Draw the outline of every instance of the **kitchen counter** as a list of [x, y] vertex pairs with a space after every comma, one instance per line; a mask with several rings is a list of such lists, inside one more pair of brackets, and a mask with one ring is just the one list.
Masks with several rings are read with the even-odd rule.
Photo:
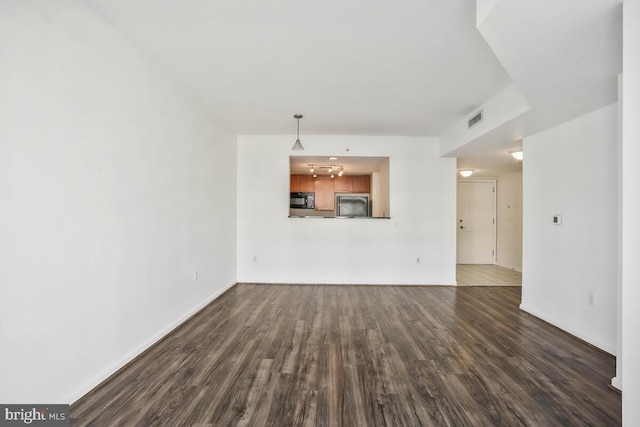
[[365, 217], [343, 216], [324, 216], [314, 215], [306, 216], [290, 215], [289, 218], [316, 218], [343, 219], [390, 219], [390, 217]]

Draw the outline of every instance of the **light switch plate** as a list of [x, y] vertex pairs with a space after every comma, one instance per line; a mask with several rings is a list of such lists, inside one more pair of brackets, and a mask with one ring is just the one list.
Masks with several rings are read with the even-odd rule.
[[557, 225], [561, 225], [562, 223], [562, 216], [560, 215], [554, 215], [553, 218], [553, 224]]

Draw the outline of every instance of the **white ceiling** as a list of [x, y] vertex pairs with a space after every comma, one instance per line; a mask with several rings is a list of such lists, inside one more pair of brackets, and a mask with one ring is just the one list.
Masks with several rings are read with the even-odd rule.
[[244, 1], [196, 0], [86, 0], [145, 54], [206, 104], [213, 122], [236, 134], [295, 134], [296, 124], [293, 114], [301, 113], [300, 134], [339, 134], [439, 136], [513, 82], [527, 98], [533, 109], [516, 121], [494, 129], [455, 152], [460, 167], [476, 168], [480, 175], [489, 176], [522, 170], [506, 152], [520, 139], [615, 101], [617, 94], [614, 80], [621, 69], [621, 0], [490, 0], [490, 11], [476, 28], [476, 0], [406, 0], [398, 3], [385, 0], [328, 0], [317, 2], [296, 0]]
[[617, 101], [617, 75], [622, 72], [622, 5], [620, 0], [500, 0], [478, 28], [517, 86], [531, 106], [531, 110], [520, 117], [491, 130], [453, 153], [458, 159], [459, 168], [472, 168], [479, 172], [474, 176], [494, 176], [515, 171], [522, 168], [507, 152], [522, 145], [520, 140]]
[[511, 81], [475, 26], [475, 2], [471, 0], [406, 0], [400, 3], [386, 0], [326, 0], [321, 2], [292, 0], [255, 0], [233, 1], [198, 0], [176, 1], [86, 0], [135, 44], [205, 100], [216, 122], [237, 134], [278, 134], [295, 133], [294, 113], [304, 114], [300, 133], [437, 136], [457, 119], [477, 107]]

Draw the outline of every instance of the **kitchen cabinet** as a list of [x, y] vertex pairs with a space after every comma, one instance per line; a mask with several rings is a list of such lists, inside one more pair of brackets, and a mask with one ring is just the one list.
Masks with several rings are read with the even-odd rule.
[[314, 178], [310, 175], [300, 175], [300, 191], [303, 192], [313, 192], [315, 191], [315, 187]]
[[370, 193], [370, 175], [360, 175], [358, 176], [352, 176], [352, 193]]
[[315, 192], [315, 186], [313, 177], [309, 175], [290, 175], [290, 192]]
[[347, 192], [349, 193], [353, 191], [352, 188], [353, 181], [352, 176], [348, 176], [344, 175], [346, 176], [339, 176], [335, 178], [335, 192]]
[[328, 176], [318, 176], [315, 180], [315, 209], [319, 211], [335, 211], [335, 199], [334, 195], [335, 189], [335, 178], [333, 179]]
[[290, 177], [290, 192], [315, 192], [315, 211], [335, 211], [335, 193], [370, 193], [370, 176], [366, 175], [358, 176], [345, 176], [332, 178], [329, 176], [324, 175], [314, 178], [310, 175], [292, 174]]
[[290, 175], [290, 192], [300, 192], [300, 179], [301, 175]]
[[348, 176], [344, 176], [335, 178], [335, 192], [358, 193], [370, 193], [370, 175], [360, 175]]

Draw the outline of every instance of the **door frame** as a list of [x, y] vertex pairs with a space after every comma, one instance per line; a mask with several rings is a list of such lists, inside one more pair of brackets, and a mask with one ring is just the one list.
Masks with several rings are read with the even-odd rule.
[[458, 178], [456, 185], [456, 216], [455, 220], [456, 228], [456, 265], [459, 264], [460, 233], [459, 232], [459, 199], [458, 201], [459, 187], [460, 183], [489, 183], [493, 184], [493, 220], [493, 265], [496, 265], [497, 255], [497, 179], [462, 179]]

